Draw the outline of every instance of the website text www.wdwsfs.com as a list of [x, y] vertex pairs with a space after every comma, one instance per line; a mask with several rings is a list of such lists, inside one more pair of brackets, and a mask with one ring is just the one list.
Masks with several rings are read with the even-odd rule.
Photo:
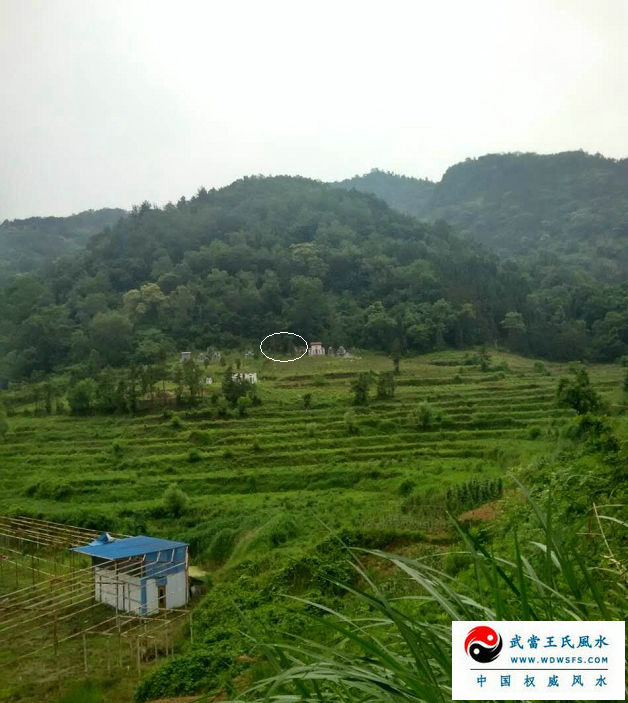
[[603, 664], [608, 663], [608, 657], [598, 656], [591, 656], [587, 657], [577, 656], [522, 656], [516, 657], [514, 656], [509, 658], [512, 664], [576, 664], [580, 665], [589, 664]]

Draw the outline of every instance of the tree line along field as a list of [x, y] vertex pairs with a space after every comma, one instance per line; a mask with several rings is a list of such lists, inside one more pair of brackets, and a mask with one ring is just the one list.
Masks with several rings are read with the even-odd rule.
[[[256, 578], [267, 587], [280, 572], [298, 592], [315, 571], [296, 568], [333, 534], [348, 530], [377, 535], [379, 547], [403, 539], [419, 552], [433, 544], [446, 547], [452, 541], [447, 511], [460, 515], [501, 496], [509, 469], [549, 454], [561, 440], [561, 429], [574, 412], [556, 405], [556, 386], [565, 366], [538, 363], [512, 354], [492, 353], [489, 367], [484, 371], [461, 352], [444, 352], [402, 360], [393, 398], [376, 400], [373, 387], [368, 405], [354, 406], [350, 384], [360, 372], [392, 370], [389, 357], [368, 353], [353, 359], [306, 357], [288, 365], [258, 359], [247, 361], [241, 369], [258, 371], [260, 405], [248, 408], [244, 417], [214, 418], [208, 402], [189, 409], [164, 408], [133, 416], [33, 416], [30, 407], [13, 407], [0, 453], [3, 491], [0, 497], [0, 514], [30, 515], [91, 528], [129, 534], [146, 533], [190, 542], [191, 562], [210, 573], [210, 590], [196, 610], [198, 642], [212, 655], [211, 683], [229, 688], [235, 675], [242, 676], [243, 665], [214, 671], [215, 660], [237, 658], [242, 647], [235, 618], [218, 623], [226, 632], [218, 646], [212, 628], [226, 588], [238, 578]], [[597, 365], [589, 369], [593, 385], [611, 405], [622, 403], [621, 381], [624, 370], [618, 365]], [[149, 700], [160, 687], [158, 670], [136, 700]], [[216, 380], [209, 392], [216, 393], [225, 367], [216, 365], [206, 370]], [[106, 700], [125, 700], [112, 684]], [[179, 646], [183, 661], [191, 646], [182, 639]], [[178, 670], [168, 675], [188, 681]], [[279, 608], [279, 591], [270, 600]]]
[[[389, 370], [391, 363], [384, 355], [351, 360], [307, 358], [291, 364], [254, 361], [250, 366], [261, 368], [258, 392], [263, 405], [249, 409], [246, 417], [213, 420], [203, 406], [180, 411], [131, 416], [74, 417], [67, 415], [43, 417], [10, 417], [10, 430], [0, 449], [1, 463], [8, 468], [1, 504], [3, 512], [19, 506], [22, 510], [70, 522], [117, 521], [122, 517], [141, 514], [160, 502], [165, 489], [174, 482], [190, 496], [191, 506], [215, 508], [218, 502], [269, 500], [296, 492], [317, 496], [322, 491], [353, 488], [366, 506], [386, 488], [394, 495], [399, 484], [408, 479], [426, 491], [473, 478], [495, 478], [506, 465], [544, 450], [544, 439], [569, 411], [556, 407], [555, 396], [558, 366], [549, 377], [533, 370], [532, 362], [512, 356], [493, 356], [495, 365], [507, 360], [509, 370], [481, 372], [477, 367], [441, 365], [457, 357], [453, 354], [404, 360], [393, 400], [372, 400], [367, 407], [353, 407], [349, 381], [362, 370]], [[424, 400], [442, 412], [442, 419], [429, 427], [413, 427], [407, 415]], [[598, 387], [610, 390], [619, 383], [620, 367], [597, 367], [592, 376]], [[207, 371], [219, 380], [225, 369], [217, 366]], [[311, 408], [304, 409], [303, 394], [312, 393]]]
[[[156, 364], [179, 349], [208, 347], [234, 348], [264, 337], [270, 330], [295, 329], [307, 339], [324, 339], [326, 344], [419, 354], [446, 348], [461, 349], [499, 345], [517, 353], [560, 361], [586, 359], [609, 364], [628, 353], [628, 304], [622, 276], [621, 217], [623, 200], [615, 194], [612, 208], [601, 206], [602, 218], [595, 216], [597, 237], [576, 206], [581, 196], [568, 197], [566, 217], [588, 244], [581, 252], [573, 230], [563, 237], [568, 251], [577, 251], [576, 264], [565, 265], [561, 250], [551, 253], [530, 239], [525, 248], [544, 252], [539, 258], [502, 261], [468, 237], [462, 238], [443, 220], [428, 224], [397, 212], [373, 195], [297, 177], [247, 177], [219, 190], [200, 189], [195, 196], [158, 208], [145, 202], [112, 226], [91, 238], [85, 249], [34, 272], [17, 276], [0, 292], [0, 388], [12, 382], [41, 381], [72, 365], [88, 373], [94, 368]], [[533, 201], [523, 205], [519, 225], [508, 236], [519, 243], [526, 231], [544, 232], [530, 223], [530, 211], [538, 211]], [[498, 237], [513, 220], [510, 205], [503, 211], [496, 204], [497, 216], [489, 229]], [[528, 173], [518, 181], [519, 200], [536, 180]], [[619, 181], [626, 164], [606, 163]], [[536, 195], [550, 212], [546, 187]], [[603, 255], [605, 262], [593, 277], [593, 262]], [[480, 216], [479, 231], [489, 230]], [[491, 158], [480, 163], [492, 171]], [[551, 230], [564, 230], [558, 221]]]

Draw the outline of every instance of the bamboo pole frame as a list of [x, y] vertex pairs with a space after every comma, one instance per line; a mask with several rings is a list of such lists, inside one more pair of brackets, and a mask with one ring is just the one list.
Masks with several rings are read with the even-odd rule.
[[[30, 573], [30, 585], [17, 588], [3, 596], [0, 605], [0, 640], [9, 644], [16, 653], [13, 662], [33, 656], [49, 649], [53, 650], [54, 671], [51, 680], [56, 680], [59, 686], [64, 677], [82, 670], [85, 675], [90, 671], [89, 636], [105, 637], [107, 670], [112, 671], [111, 645], [112, 637], [118, 640], [117, 666], [122, 667], [127, 658], [123, 653], [122, 641], [129, 645], [128, 668], [142, 674], [142, 655], [152, 650], [155, 660], [163, 649], [167, 655], [175, 650], [172, 636], [178, 623], [188, 618], [190, 637], [194, 636], [189, 608], [173, 608], [150, 615], [139, 612], [122, 612], [119, 607], [120, 600], [116, 598], [115, 615], [106, 610], [107, 605], [94, 601], [96, 584], [94, 578], [97, 567], [77, 565], [74, 552], [70, 552], [70, 563], [64, 567], [58, 558], [60, 550], [96, 538], [97, 532], [32, 518], [0, 516], [0, 554], [6, 553], [12, 557], [0, 559], [0, 577], [5, 571], [5, 563]], [[111, 568], [99, 568], [99, 576], [115, 587], [117, 593], [132, 578], [140, 583], [149, 562], [143, 558], [121, 563], [111, 559]], [[159, 578], [181, 567], [172, 560], [174, 551], [170, 560], [153, 562], [150, 578]], [[62, 669], [58, 664], [63, 651], [73, 641], [79, 642], [79, 650], [71, 666]], [[48, 632], [48, 640], [39, 647], [28, 647], [26, 643]], [[140, 611], [143, 605], [138, 597], [130, 596], [128, 602], [129, 609]], [[74, 630], [79, 617], [89, 622]], [[52, 558], [41, 554], [52, 551]]]

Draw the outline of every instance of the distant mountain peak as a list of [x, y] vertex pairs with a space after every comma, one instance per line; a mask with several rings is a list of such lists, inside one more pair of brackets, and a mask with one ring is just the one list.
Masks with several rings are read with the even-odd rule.
[[366, 174], [336, 183], [338, 187], [351, 188], [376, 194], [394, 208], [422, 219], [431, 220], [446, 219], [462, 234], [507, 257], [536, 256], [541, 250], [559, 255], [567, 263], [583, 267], [603, 280], [624, 280], [628, 275], [628, 252], [624, 242], [628, 232], [625, 214], [628, 210], [628, 159], [614, 159], [578, 150], [549, 154], [526, 152], [493, 153], [467, 159], [448, 168], [438, 183], [375, 169]]

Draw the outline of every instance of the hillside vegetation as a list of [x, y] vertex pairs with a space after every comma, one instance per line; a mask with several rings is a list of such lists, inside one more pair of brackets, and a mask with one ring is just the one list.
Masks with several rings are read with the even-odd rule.
[[[447, 702], [451, 691], [449, 632], [451, 619], [619, 619], [626, 610], [621, 510], [625, 501], [628, 376], [628, 286], [621, 274], [626, 252], [617, 209], [623, 190], [608, 174], [623, 163], [573, 153], [557, 159], [527, 155], [491, 156], [454, 167], [438, 185], [371, 173], [397, 208], [416, 191], [420, 207], [451, 211], [463, 234], [442, 220], [426, 223], [390, 207], [374, 194], [295, 177], [250, 178], [158, 208], [146, 203], [89, 238], [85, 248], [13, 277], [0, 291], [0, 515], [23, 516], [119, 534], [147, 534], [185, 541], [206, 593], [194, 595], [189, 630], [167, 631], [166, 646], [120, 656], [111, 670], [108, 644], [97, 645], [77, 663], [54, 644], [45, 656], [29, 658], [3, 648], [0, 701], [135, 703], [203, 693], [210, 700], [315, 701], [319, 703]], [[303, 357], [292, 363], [273, 363], [257, 351], [261, 339], [280, 329], [351, 351], [348, 356]], [[0, 596], [20, 587], [20, 571], [35, 582], [34, 554], [16, 552], [14, 563], [0, 554]], [[270, 342], [274, 356], [299, 354], [286, 335]], [[475, 222], [485, 242], [498, 248], [512, 239], [507, 261], [473, 239]], [[50, 631], [34, 624], [34, 644], [50, 645]], [[81, 610], [64, 622], [65, 631], [81, 626]], [[235, 372], [257, 372], [258, 384], [234, 377]]]
[[105, 208], [97, 210], [89, 210], [66, 217], [33, 217], [25, 219], [6, 220], [0, 224], [0, 286], [5, 285], [15, 274], [36, 270], [58, 257], [73, 253], [84, 248], [89, 238], [93, 235], [114, 224], [127, 213], [123, 209]]
[[0, 293], [0, 380], [37, 378], [63, 366], [90, 361], [91, 367], [154, 362], [174, 350], [189, 347], [257, 345], [269, 332], [287, 329], [334, 346], [360, 346], [399, 354], [486, 343], [507, 345], [511, 350], [552, 358], [612, 360], [628, 352], [628, 288], [588, 284], [552, 263], [533, 274], [522, 265], [501, 262], [491, 253], [458, 237], [445, 223], [425, 224], [391, 209], [375, 196], [299, 178], [246, 178], [218, 191], [200, 190], [195, 197], [158, 209], [146, 203], [113, 226], [90, 239], [86, 251], [48, 265], [41, 273], [20, 275]]
[[[510, 474], [515, 469], [539, 500], [547, 497], [548, 486], [554, 486], [553, 519], [569, 527], [586, 520], [592, 502], [621, 503], [620, 480], [622, 461], [617, 440], [580, 422], [571, 408], [558, 405], [555, 389], [566, 369], [510, 355], [485, 356], [449, 352], [402, 360], [391, 394], [379, 398], [372, 382], [364, 405], [356, 405], [356, 380], [364, 373], [382, 374], [393, 367], [386, 355], [363, 354], [353, 359], [307, 357], [291, 364], [274, 364], [260, 357], [246, 362], [242, 368], [259, 372], [258, 403], [241, 412], [220, 405], [217, 383], [191, 407], [152, 409], [137, 415], [68, 416], [63, 404], [48, 411], [28, 385], [4, 394], [8, 426], [0, 450], [1, 479], [0, 514], [23, 514], [117, 533], [158, 535], [190, 542], [191, 562], [209, 572], [208, 593], [194, 609], [194, 642], [181, 638], [174, 657], [148, 674], [137, 688], [136, 701], [208, 691], [234, 698], [253, 682], [273, 672], [272, 661], [255, 641], [285, 643], [295, 633], [305, 633], [308, 639], [331, 642], [322, 619], [306, 602], [287, 599], [286, 594], [321, 603], [358, 620], [369, 611], [338, 584], [358, 584], [345, 545], [393, 549], [409, 558], [424, 558], [456, 578], [457, 587], [473, 584], [472, 569], [447, 514], [467, 515], [480, 542], [502, 550], [515, 525], [531, 563], [544, 574], [542, 553], [530, 553], [529, 542], [545, 538], [515, 493]], [[621, 409], [624, 369], [616, 365], [591, 368], [593, 388], [616, 414]], [[368, 561], [386, 594], [414, 593], [404, 577]], [[106, 701], [129, 701], [120, 695], [124, 685], [95, 674]], [[10, 700], [29, 700], [30, 682], [5, 681]], [[596, 560], [604, 546], [603, 540], [578, 538], [579, 550]], [[620, 439], [626, 438], [625, 415], [611, 420]], [[206, 372], [219, 379], [228, 366], [210, 365]], [[421, 617], [441, 621], [429, 603]]]
[[547, 155], [530, 153], [490, 154], [451, 166], [437, 183], [375, 170], [368, 174], [341, 181], [338, 185], [376, 194], [393, 207], [416, 217], [429, 220], [445, 219], [460, 233], [486, 246], [500, 255], [522, 259], [537, 266], [568, 266], [578, 270], [581, 276], [591, 276], [597, 280], [622, 282], [628, 278], [628, 159], [616, 160], [578, 151]]

